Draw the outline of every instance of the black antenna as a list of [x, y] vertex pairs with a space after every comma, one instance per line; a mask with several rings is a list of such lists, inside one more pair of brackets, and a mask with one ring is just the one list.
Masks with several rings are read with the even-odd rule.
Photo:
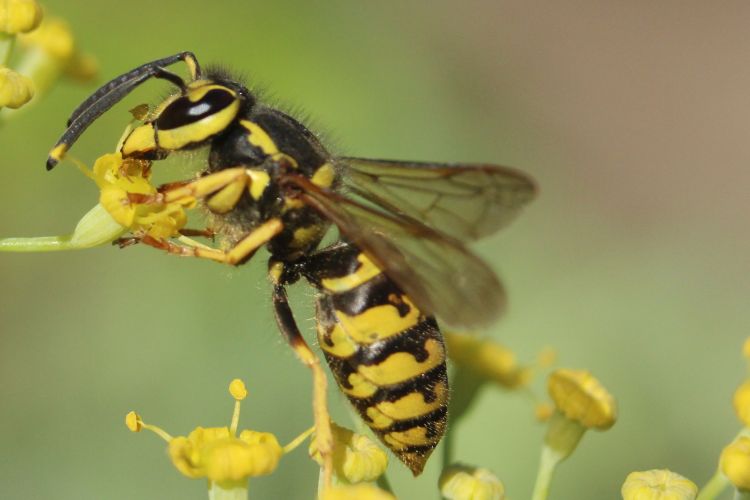
[[192, 80], [200, 79], [202, 75], [200, 67], [195, 56], [192, 52], [183, 52], [147, 63], [113, 79], [101, 87], [85, 100], [74, 110], [67, 123], [67, 129], [50, 152], [46, 165], [47, 170], [51, 170], [59, 161], [80, 136], [96, 119], [122, 99], [141, 83], [152, 77], [166, 79], [174, 84], [184, 91], [186, 83], [179, 77], [163, 68], [179, 61], [186, 61]]

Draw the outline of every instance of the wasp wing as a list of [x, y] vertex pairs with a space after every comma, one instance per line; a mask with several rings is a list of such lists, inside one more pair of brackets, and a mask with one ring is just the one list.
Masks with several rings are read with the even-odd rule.
[[491, 268], [456, 239], [441, 233], [406, 215], [398, 215], [367, 206], [332, 191], [320, 188], [301, 176], [288, 175], [286, 181], [300, 188], [299, 198], [337, 226], [344, 238], [360, 248], [403, 289], [425, 313], [433, 314], [452, 327], [474, 328], [488, 325], [502, 309], [505, 295], [502, 286]]
[[528, 177], [512, 168], [478, 164], [470, 165], [391, 161], [354, 158], [341, 158], [340, 163], [345, 189], [398, 216], [404, 215], [417, 220], [438, 231], [463, 241], [475, 240], [493, 233], [512, 221], [524, 205], [535, 197], [536, 190], [535, 183]]

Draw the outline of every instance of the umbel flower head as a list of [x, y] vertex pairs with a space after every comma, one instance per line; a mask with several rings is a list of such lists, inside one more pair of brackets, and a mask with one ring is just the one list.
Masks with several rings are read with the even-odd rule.
[[486, 469], [459, 464], [454, 464], [444, 469], [439, 479], [439, 487], [442, 496], [449, 500], [505, 500], [505, 495], [504, 485], [493, 473]]
[[[333, 453], [333, 460], [334, 472], [338, 480], [347, 483], [373, 482], [385, 472], [389, 460], [384, 450], [368, 437], [354, 432], [331, 422], [331, 428], [334, 442]], [[318, 445], [314, 436], [309, 446], [309, 454], [319, 465], [323, 466], [323, 460], [318, 450]]]
[[185, 209], [192, 207], [195, 201], [191, 200], [181, 203], [151, 203], [132, 201], [138, 197], [145, 200], [150, 195], [156, 194], [157, 190], [151, 182], [151, 163], [143, 160], [123, 159], [120, 153], [104, 154], [97, 159], [92, 170], [87, 169], [84, 165], [77, 163], [78, 168], [88, 177], [96, 183], [100, 191], [99, 203], [81, 218], [72, 234], [63, 236], [0, 239], [0, 251], [26, 252], [83, 249], [108, 244], [127, 233], [146, 235], [159, 239], [178, 237], [187, 220]]
[[247, 498], [248, 478], [271, 474], [277, 467], [282, 456], [293, 449], [310, 434], [312, 429], [307, 431], [285, 448], [281, 447], [276, 437], [271, 433], [246, 430], [238, 431], [240, 402], [248, 395], [243, 382], [236, 378], [230, 385], [230, 393], [235, 400], [235, 407], [230, 426], [221, 427], [197, 427], [186, 436], [173, 437], [159, 427], [145, 423], [137, 413], [133, 412], [128, 413], [125, 420], [126, 425], [132, 432], [138, 432], [144, 429], [152, 431], [167, 441], [170, 459], [177, 470], [188, 478], [207, 478], [211, 492], [223, 492], [224, 498]]
[[621, 489], [623, 500], [695, 500], [698, 490], [697, 486], [690, 480], [676, 473], [666, 470], [650, 470], [641, 472], [633, 472], [628, 475]]

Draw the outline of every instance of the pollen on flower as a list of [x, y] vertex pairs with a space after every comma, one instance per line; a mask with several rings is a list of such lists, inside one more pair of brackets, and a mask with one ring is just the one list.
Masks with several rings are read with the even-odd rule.
[[559, 369], [551, 374], [548, 381], [548, 391], [558, 410], [568, 418], [579, 423], [586, 428], [595, 428], [601, 430], [609, 429], [615, 423], [617, 416], [616, 403], [611, 394], [587, 371], [579, 370]]
[[503, 500], [505, 496], [504, 485], [492, 472], [486, 469], [459, 464], [454, 464], [444, 469], [439, 479], [439, 487], [442, 496], [450, 500]]
[[470, 334], [466, 334], [446, 331], [444, 335], [447, 344], [449, 356], [454, 363], [471, 371], [486, 380], [492, 381], [507, 388], [515, 388], [527, 385], [531, 378], [531, 369], [519, 365], [513, 352], [495, 341]]
[[36, 0], [5, 0], [0, 3], [0, 31], [9, 34], [25, 33], [33, 30], [39, 26], [43, 16], [42, 9]]
[[692, 481], [676, 473], [666, 470], [650, 470], [639, 472], [633, 472], [628, 475], [621, 489], [623, 500], [692, 500], [696, 498], [698, 488]]
[[[333, 456], [333, 462], [335, 474], [339, 479], [348, 483], [370, 482], [375, 480], [384, 473], [388, 462], [387, 454], [379, 446], [366, 436], [351, 431], [332, 422], [331, 427], [334, 441]], [[318, 450], [317, 440], [312, 438], [309, 448], [309, 454], [319, 465], [323, 466], [323, 460]]]
[[133, 432], [140, 432], [143, 427], [143, 423], [141, 417], [134, 411], [130, 411], [125, 418], [125, 423], [128, 429]]
[[750, 491], [750, 438], [744, 437], [740, 437], [722, 450], [720, 458], [720, 468], [723, 473], [738, 490], [745, 491]]
[[235, 379], [231, 381], [229, 387], [229, 391], [232, 396], [235, 400], [240, 401], [244, 400], [247, 396], [248, 392], [243, 381], [239, 379]]

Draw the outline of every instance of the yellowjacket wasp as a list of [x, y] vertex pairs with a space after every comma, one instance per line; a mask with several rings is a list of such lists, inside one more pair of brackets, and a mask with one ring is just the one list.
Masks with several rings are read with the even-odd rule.
[[[173, 152], [208, 146], [209, 154], [205, 170], [197, 178], [162, 186], [150, 201], [162, 203], [192, 198], [202, 200], [210, 218], [210, 227], [228, 241], [228, 250], [184, 244], [137, 234], [119, 244], [143, 243], [178, 255], [200, 257], [232, 265], [246, 263], [261, 246], [268, 247], [275, 314], [281, 333], [315, 374], [314, 408], [319, 438], [329, 433], [325, 396], [325, 377], [301, 335], [288, 303], [285, 287], [303, 277], [317, 289], [317, 339], [340, 388], [371, 430], [417, 475], [444, 434], [449, 393], [443, 340], [436, 319], [455, 327], [478, 327], [488, 324], [500, 311], [505, 293], [491, 269], [465, 247], [466, 243], [493, 233], [511, 221], [536, 192], [532, 179], [512, 169], [490, 165], [437, 164], [338, 157], [330, 154], [315, 135], [289, 115], [258, 102], [245, 86], [221, 70], [203, 72], [192, 52], [184, 52], [139, 66], [100, 87], [72, 113], [64, 134], [50, 153], [46, 168], [51, 169], [92, 122], [146, 80], [156, 77], [173, 83], [177, 91], [152, 110], [125, 138], [120, 151], [125, 159], [161, 160]], [[339, 240], [327, 248], [318, 248], [331, 223], [339, 229]], [[165, 68], [179, 61], [185, 61], [191, 77], [188, 82]]]

